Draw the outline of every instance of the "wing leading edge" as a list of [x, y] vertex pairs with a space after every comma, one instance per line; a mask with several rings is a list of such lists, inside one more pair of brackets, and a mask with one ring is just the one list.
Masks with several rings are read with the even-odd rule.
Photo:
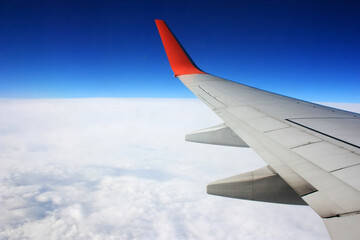
[[[185, 51], [162, 20], [155, 20], [171, 66], [175, 74], [193, 93], [216, 113], [224, 122], [223, 130], [210, 131], [198, 131], [195, 136], [198, 142], [237, 146], [231, 143], [228, 134], [222, 134], [226, 131], [237, 136], [237, 141], [242, 140], [240, 146], [250, 147], [270, 165], [266, 168], [271, 170], [272, 174], [255, 177], [254, 173], [258, 174], [265, 172], [260, 169], [248, 174], [244, 174], [218, 181], [208, 185], [208, 191], [212, 194], [246, 199], [293, 204], [307, 204], [323, 219], [332, 239], [359, 239], [360, 233], [360, 114], [349, 112], [320, 105], [272, 93], [210, 75], [200, 70], [187, 55]], [[246, 188], [254, 191], [254, 186], [258, 186], [256, 192], [246, 192]], [[269, 185], [273, 182], [272, 188], [264, 187], [260, 183]], [[293, 194], [289, 189], [293, 190], [297, 194]], [[269, 193], [264, 191], [272, 189]], [[275, 187], [279, 185], [282, 189]]]

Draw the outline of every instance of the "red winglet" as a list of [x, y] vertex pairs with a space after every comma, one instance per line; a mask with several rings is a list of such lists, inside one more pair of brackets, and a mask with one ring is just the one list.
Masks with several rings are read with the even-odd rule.
[[193, 62], [171, 31], [163, 20], [155, 20], [160, 36], [168, 58], [171, 67], [176, 77], [180, 75], [195, 74], [205, 74], [205, 72], [201, 71]]

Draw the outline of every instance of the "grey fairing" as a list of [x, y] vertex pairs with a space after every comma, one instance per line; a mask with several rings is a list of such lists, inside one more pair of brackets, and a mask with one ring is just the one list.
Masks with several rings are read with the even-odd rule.
[[224, 124], [220, 124], [212, 127], [200, 130], [190, 133], [185, 136], [185, 140], [191, 142], [219, 145], [239, 147], [250, 147], [240, 138], [228, 127]]
[[267, 166], [251, 172], [241, 174], [228, 178], [224, 179], [208, 184], [207, 189], [207, 193], [209, 194], [221, 196], [241, 199], [258, 201], [287, 204], [302, 205], [308, 205], [304, 201], [282, 178]]

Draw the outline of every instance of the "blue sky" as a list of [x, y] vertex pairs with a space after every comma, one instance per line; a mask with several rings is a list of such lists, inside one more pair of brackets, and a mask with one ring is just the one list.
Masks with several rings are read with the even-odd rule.
[[194, 97], [172, 74], [153, 19], [164, 19], [198, 66], [205, 71], [215, 75], [271, 91], [312, 101], [333, 102], [360, 102], [360, 14], [360, 4], [356, 1], [175, 1], [82, 1], [0, 1], [0, 98], [66, 98], [91, 97]]

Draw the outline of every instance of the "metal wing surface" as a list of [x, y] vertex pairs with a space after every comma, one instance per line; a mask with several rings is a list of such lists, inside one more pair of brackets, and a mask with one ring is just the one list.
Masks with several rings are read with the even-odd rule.
[[251, 147], [262, 159], [268, 163], [267, 167], [211, 183], [207, 186], [208, 193], [223, 196], [262, 201], [292, 204], [307, 204], [322, 218], [332, 239], [360, 239], [360, 114], [336, 109], [265, 91], [207, 74], [196, 66], [169, 29], [163, 20], [155, 20], [171, 66], [175, 74], [191, 91], [223, 120], [224, 124], [195, 132], [186, 137], [188, 141], [244, 147]]

